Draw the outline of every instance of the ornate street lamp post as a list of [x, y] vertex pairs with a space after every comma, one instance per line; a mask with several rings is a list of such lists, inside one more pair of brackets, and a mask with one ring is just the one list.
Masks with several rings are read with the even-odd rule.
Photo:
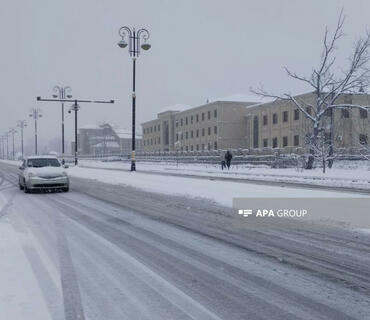
[[[129, 53], [132, 58], [133, 62], [133, 80], [132, 103], [132, 142], [131, 165], [131, 171], [136, 171], [135, 156], [135, 119], [136, 97], [135, 87], [136, 65], [136, 60], [140, 53], [140, 47], [144, 50], [149, 50], [152, 46], [146, 41], [149, 39], [150, 35], [146, 29], [142, 28], [137, 31], [133, 27], [132, 31], [128, 26], [124, 26], [119, 29], [119, 34], [121, 39], [118, 43], [119, 48], [124, 48], [129, 44]], [[142, 39], [144, 43], [140, 45]], [[128, 42], [126, 42], [126, 38], [128, 38]]]

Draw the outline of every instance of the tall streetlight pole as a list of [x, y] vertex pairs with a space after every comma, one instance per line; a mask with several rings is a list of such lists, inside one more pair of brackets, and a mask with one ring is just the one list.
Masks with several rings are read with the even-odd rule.
[[0, 138], [1, 145], [1, 149], [2, 159], [5, 159], [5, 148], [4, 146], [5, 142], [5, 138], [6, 137], [2, 136]]
[[[119, 48], [124, 48], [129, 44], [129, 53], [132, 58], [133, 62], [133, 80], [132, 103], [132, 142], [131, 165], [131, 171], [136, 171], [135, 156], [135, 120], [136, 98], [135, 86], [136, 76], [136, 60], [140, 53], [140, 47], [144, 50], [150, 50], [151, 46], [147, 41], [150, 36], [148, 30], [142, 28], [137, 31], [133, 27], [132, 31], [128, 26], [124, 26], [119, 29], [119, 34], [121, 39], [118, 43]], [[144, 43], [140, 45], [141, 40], [144, 40]], [[126, 37], [128, 38], [128, 42], [125, 41]]]
[[[54, 95], [53, 93], [53, 98], [65, 99], [68, 98], [68, 99], [72, 98], [72, 95], [69, 93], [73, 90], [68, 86], [63, 87], [61, 86], [56, 86], [52, 89], [55, 93]], [[64, 102], [61, 103], [62, 107], [62, 163], [64, 164], [65, 161], [64, 156], [65, 151], [64, 132], [65, 132], [64, 125]]]
[[6, 142], [6, 152], [7, 150], [6, 155], [6, 159], [9, 160], [9, 142], [8, 140], [9, 136], [9, 132], [7, 132], [6, 134], [5, 132]]
[[14, 136], [16, 132], [17, 132], [15, 128], [10, 128], [9, 134], [12, 134], [12, 160], [15, 160], [15, 149]]
[[35, 135], [35, 155], [37, 155], [38, 151], [37, 140], [38, 142], [37, 124], [38, 119], [42, 117], [42, 113], [41, 115], [42, 110], [38, 108], [32, 108], [29, 114], [29, 117], [31, 117], [34, 119]]
[[27, 128], [27, 124], [26, 120], [18, 120], [17, 123], [17, 128], [18, 126], [21, 130], [21, 147], [22, 161], [24, 158], [24, 146], [23, 131], [26, 126]]
[[75, 156], [75, 165], [79, 164], [78, 163], [78, 126], [77, 119], [78, 121], [77, 113], [80, 108], [81, 107], [77, 104], [80, 102], [81, 103], [96, 103], [103, 104], [101, 103], [107, 104], [107, 103], [111, 104], [114, 103], [114, 100], [105, 101], [93, 100], [85, 100], [73, 99], [75, 100], [67, 99], [44, 99], [40, 97], [37, 97], [37, 101], [58, 102], [73, 102], [73, 104], [70, 108], [68, 112], [70, 114], [73, 110], [75, 113], [75, 146], [74, 150]]

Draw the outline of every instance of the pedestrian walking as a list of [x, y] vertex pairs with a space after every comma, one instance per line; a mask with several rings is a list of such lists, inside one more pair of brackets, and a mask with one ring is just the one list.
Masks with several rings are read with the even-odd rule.
[[231, 152], [228, 149], [225, 155], [225, 160], [227, 168], [230, 169], [232, 157], [233, 157]]

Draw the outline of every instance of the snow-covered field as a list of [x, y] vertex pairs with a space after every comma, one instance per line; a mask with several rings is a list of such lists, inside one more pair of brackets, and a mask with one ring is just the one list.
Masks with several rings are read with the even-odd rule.
[[[312, 170], [299, 170], [295, 168], [279, 169], [273, 169], [266, 166], [259, 166], [241, 165], [231, 166], [230, 170], [221, 170], [220, 166], [208, 164], [193, 164], [159, 163], [143, 163], [139, 162], [137, 165], [139, 171], [150, 172], [164, 172], [185, 174], [190, 176], [194, 175], [198, 176], [215, 177], [224, 177], [236, 179], [246, 179], [266, 181], [298, 183], [312, 185], [322, 185], [330, 187], [340, 187], [362, 189], [370, 189], [370, 162], [339, 162], [331, 169], [324, 174], [320, 168]], [[85, 161], [80, 161], [80, 166], [85, 166], [99, 168], [120, 169], [125, 170], [129, 170], [129, 163], [125, 162], [108, 162], [83, 160]]]

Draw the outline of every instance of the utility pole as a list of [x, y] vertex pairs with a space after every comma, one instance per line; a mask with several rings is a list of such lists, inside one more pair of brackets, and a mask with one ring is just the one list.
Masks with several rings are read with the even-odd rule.
[[27, 128], [27, 124], [26, 120], [18, 120], [17, 123], [17, 128], [18, 126], [21, 130], [21, 147], [22, 161], [24, 158], [24, 146], [23, 131], [26, 126]]
[[[68, 99], [72, 98], [72, 95], [69, 93], [72, 91], [71, 87], [67, 86], [64, 87], [60, 86], [55, 86], [53, 89], [54, 92], [56, 92], [56, 94], [53, 94], [53, 98], [65, 99], [68, 98]], [[65, 161], [64, 157], [65, 151], [65, 138], [64, 140], [65, 135], [64, 116], [64, 102], [61, 103], [62, 107], [62, 162], [64, 165]]]
[[74, 148], [75, 164], [76, 166], [78, 163], [78, 111], [81, 107], [77, 104], [80, 103], [87, 103], [108, 104], [113, 104], [114, 100], [103, 101], [97, 100], [85, 100], [73, 99], [75, 100], [67, 99], [45, 99], [38, 96], [36, 101], [51, 102], [73, 102], [73, 104], [70, 108], [68, 112], [69, 113], [70, 113], [74, 110], [75, 118], [75, 144]]
[[15, 160], [15, 151], [14, 136], [16, 132], [17, 132], [15, 128], [10, 128], [9, 134], [12, 134], [12, 160]]
[[29, 117], [31, 117], [34, 119], [34, 123], [35, 143], [35, 155], [39, 154], [38, 153], [38, 140], [37, 123], [38, 119], [42, 117], [42, 113], [41, 115], [42, 110], [38, 108], [32, 108], [30, 112]]

